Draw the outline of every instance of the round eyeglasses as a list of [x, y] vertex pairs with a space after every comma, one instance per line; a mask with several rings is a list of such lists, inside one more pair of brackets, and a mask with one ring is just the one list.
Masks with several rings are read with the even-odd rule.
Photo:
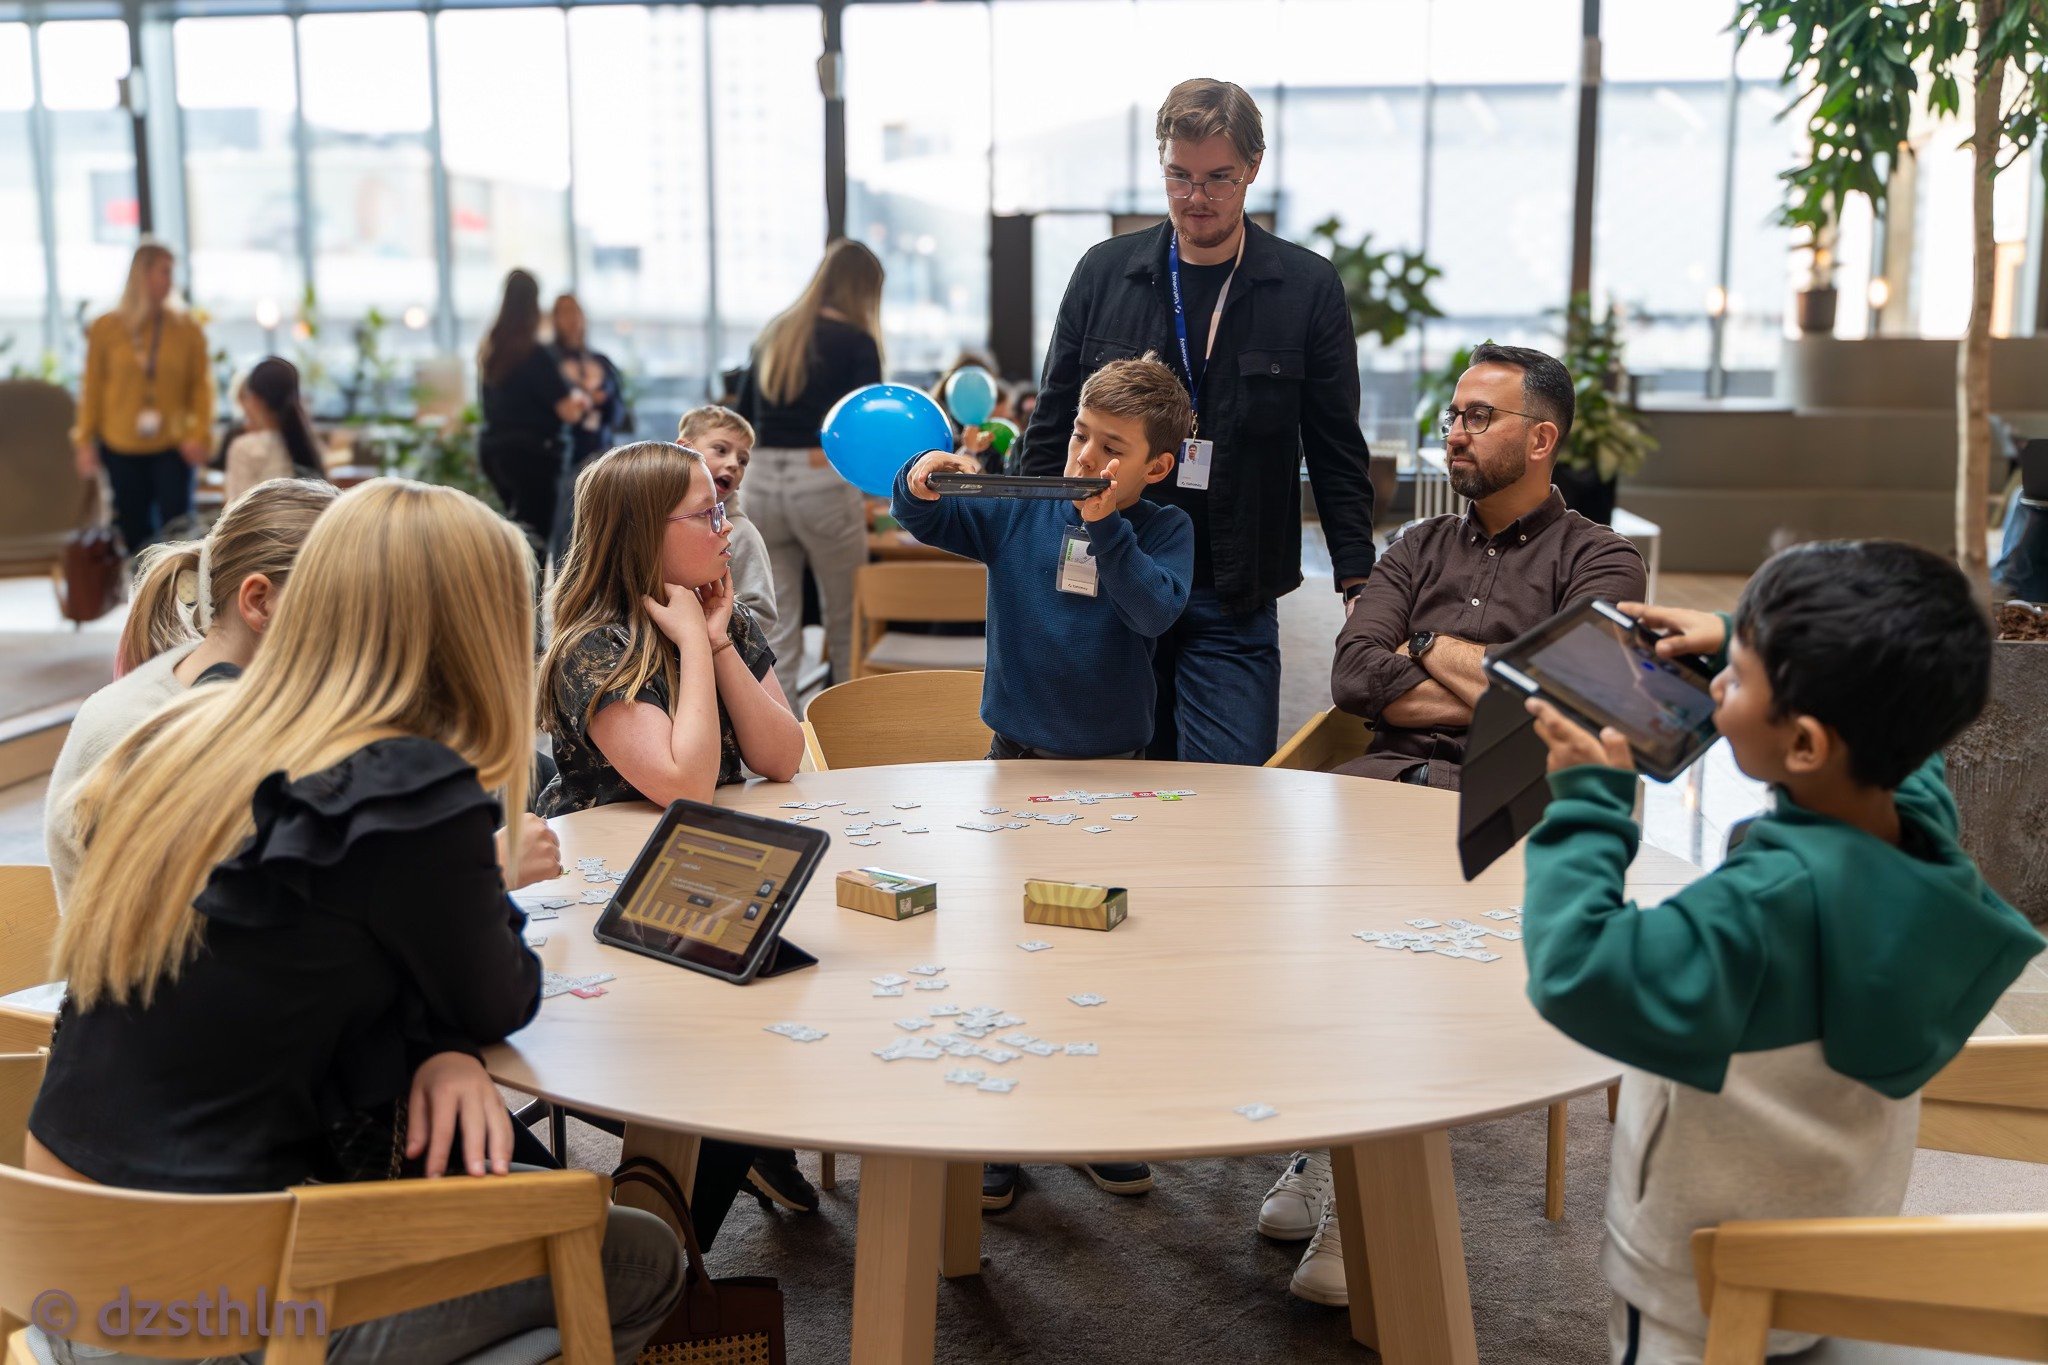
[[1199, 182], [1183, 177], [1168, 175], [1163, 177], [1167, 198], [1174, 200], [1185, 200], [1191, 198], [1199, 186], [1206, 198], [1213, 202], [1221, 202], [1235, 199], [1246, 177], [1216, 177]]
[[700, 512], [672, 515], [667, 518], [667, 522], [682, 522], [707, 518], [706, 527], [714, 531], [730, 525], [726, 515], [726, 504], [719, 500]]

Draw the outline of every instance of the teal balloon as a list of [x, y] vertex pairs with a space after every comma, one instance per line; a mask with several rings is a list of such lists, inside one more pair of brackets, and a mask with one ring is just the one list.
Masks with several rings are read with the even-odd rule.
[[826, 415], [821, 428], [821, 441], [829, 462], [841, 476], [870, 496], [886, 497], [891, 493], [897, 472], [913, 457], [930, 450], [953, 450], [953, 432], [937, 403], [923, 391], [906, 385], [879, 383], [858, 388], [841, 398]]
[[979, 366], [969, 366], [954, 373], [946, 383], [943, 396], [947, 408], [954, 420], [964, 427], [981, 425], [993, 414], [998, 398], [996, 381], [989, 371]]

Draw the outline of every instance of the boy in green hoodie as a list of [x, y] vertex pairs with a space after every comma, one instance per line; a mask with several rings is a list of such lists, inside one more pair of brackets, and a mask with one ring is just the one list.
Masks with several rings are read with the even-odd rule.
[[[1612, 1287], [1611, 1358], [1622, 1365], [1689, 1365], [1702, 1359], [1706, 1329], [1691, 1268], [1690, 1233], [1726, 1220], [1895, 1215], [1902, 1204], [1915, 1145], [1920, 1087], [1948, 1061], [2044, 942], [2023, 917], [1988, 888], [1957, 840], [1957, 812], [1938, 752], [1975, 718], [1988, 697], [1991, 633], [1966, 579], [1948, 559], [1900, 542], [1866, 541], [1803, 545], [1772, 558], [1747, 585], [1732, 620], [1705, 613], [1622, 604], [1651, 627], [1674, 632], [1658, 649], [1714, 658], [1716, 722], [1742, 771], [1776, 788], [1776, 801], [1719, 869], [1654, 907], [1627, 901], [1623, 884], [1640, 835], [1631, 815], [1635, 782], [1627, 741], [1611, 728], [1596, 737], [1542, 702], [1529, 703], [1548, 751], [1553, 801], [1527, 844], [1524, 928], [1531, 1003], [1559, 1030], [1626, 1065], [1611, 1161], [1603, 1268]], [[1802, 1350], [1815, 1339], [1775, 1332], [1771, 1354]]]

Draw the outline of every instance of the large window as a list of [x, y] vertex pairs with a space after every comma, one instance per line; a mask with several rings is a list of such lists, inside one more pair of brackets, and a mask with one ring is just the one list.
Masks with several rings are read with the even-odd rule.
[[821, 15], [814, 5], [791, 5], [766, 8], [717, 8], [710, 13], [711, 75], [717, 216], [716, 266], [720, 329], [715, 341], [720, 367], [741, 364], [762, 324], [796, 299], [814, 269], [825, 244], [823, 124], [816, 66], [821, 47]]
[[9, 263], [0, 273], [0, 356], [0, 375], [19, 369], [35, 370], [44, 346], [47, 281], [40, 222], [40, 202], [30, 133], [33, 83], [29, 28], [23, 23], [0, 23], [0, 256]]
[[555, 10], [444, 11], [437, 20], [442, 155], [448, 186], [453, 296], [461, 348], [471, 349], [496, 313], [506, 272], [519, 267], [537, 276], [543, 289], [543, 304], [572, 284], [568, 238], [569, 116], [562, 12]]
[[120, 20], [45, 23], [37, 29], [42, 96], [48, 119], [59, 306], [64, 319], [59, 352], [74, 359], [82, 353], [82, 338], [73, 320], [107, 310], [118, 301], [138, 237], [139, 220], [132, 120], [121, 104], [121, 84], [130, 68], [127, 28]]
[[428, 139], [433, 126], [427, 20], [417, 12], [308, 15], [299, 24], [302, 104], [310, 145], [310, 185], [314, 230], [314, 274], [321, 317], [332, 323], [349, 323], [375, 309], [392, 318], [416, 309], [431, 317], [439, 299], [432, 155]]
[[878, 253], [886, 273], [884, 323], [892, 368], [910, 373], [939, 372], [962, 350], [985, 348], [988, 328], [989, 100], [957, 81], [929, 79], [934, 70], [987, 70], [989, 58], [988, 13], [980, 6], [867, 5], [850, 8], [846, 16], [849, 233]]
[[[641, 406], [680, 411], [702, 399], [712, 369], [708, 336], [710, 271], [706, 19], [702, 8], [608, 6], [573, 9], [568, 17], [578, 290], [597, 346], [641, 381]], [[663, 436], [651, 409], [641, 430]]]
[[282, 320], [290, 316], [303, 290], [295, 145], [297, 97], [291, 21], [283, 16], [181, 20], [173, 28], [178, 104], [184, 153], [185, 195], [192, 293], [210, 313], [209, 340], [239, 356], [279, 346]]

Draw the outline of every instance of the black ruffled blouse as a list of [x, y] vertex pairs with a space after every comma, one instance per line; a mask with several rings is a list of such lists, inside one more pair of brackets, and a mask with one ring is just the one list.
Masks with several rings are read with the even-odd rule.
[[521, 937], [525, 918], [506, 894], [493, 843], [498, 810], [467, 761], [438, 742], [406, 737], [373, 742], [329, 769], [289, 782], [281, 771], [265, 777], [251, 800], [256, 833], [240, 851], [215, 869], [194, 905], [202, 917], [202, 946], [174, 981], [160, 981], [150, 1005], [64, 1006], [29, 1129], [57, 1158], [95, 1181], [132, 1188], [184, 1192], [264, 1191], [351, 1174], [336, 1167], [335, 1132], [404, 1101], [415, 1066], [436, 1051], [477, 1051], [526, 1024], [538, 1008], [541, 966]]

